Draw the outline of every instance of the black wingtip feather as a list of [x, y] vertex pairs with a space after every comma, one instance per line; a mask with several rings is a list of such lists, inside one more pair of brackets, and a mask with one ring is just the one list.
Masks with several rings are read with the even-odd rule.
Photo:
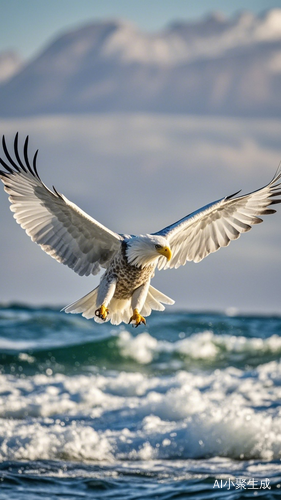
[[280, 161], [277, 169], [270, 183], [271, 184], [273, 184], [278, 181], [281, 177], [281, 161]]
[[261, 214], [262, 215], [267, 215], [276, 213], [276, 210], [272, 209], [266, 209], [262, 211]]
[[29, 162], [28, 153], [28, 148], [29, 136], [27, 136], [24, 145], [24, 156], [26, 165], [29, 171], [32, 175], [34, 175], [34, 171], [33, 173], [31, 166]]
[[35, 174], [39, 180], [41, 180], [37, 170], [37, 159], [38, 151], [37, 149], [34, 155], [33, 162], [33, 167]]
[[[38, 153], [38, 149], [34, 154], [32, 166], [31, 166], [28, 155], [29, 136], [26, 137], [24, 144], [23, 152], [24, 156], [24, 162], [19, 153], [18, 140], [19, 136], [18, 131], [15, 136], [14, 143], [14, 152], [17, 163], [13, 159], [8, 150], [4, 134], [2, 137], [2, 145], [4, 153], [6, 157], [7, 163], [4, 159], [0, 158], [0, 162], [1, 164], [9, 174], [14, 174], [16, 170], [16, 172], [20, 173], [22, 172], [29, 173], [40, 180], [41, 180], [38, 173], [37, 168], [36, 162]], [[1, 174], [4, 175], [4, 172]]]
[[[17, 131], [14, 141], [14, 149], [16, 158], [20, 166], [24, 172], [28, 172], [27, 171], [24, 164], [23, 163], [20, 157], [18, 149], [18, 133]], [[17, 171], [20, 172], [20, 168], [17, 168]]]
[[14, 174], [14, 171], [6, 164], [2, 158], [0, 158], [0, 162], [5, 169], [11, 174]]
[[281, 203], [281, 200], [271, 200], [269, 204], [270, 205], [278, 204]]
[[[20, 172], [20, 168], [18, 166], [10, 155], [6, 144], [5, 137], [3, 134], [2, 140], [2, 144], [3, 150], [5, 154], [7, 159], [12, 166], [16, 169], [16, 171]], [[10, 172], [13, 173], [13, 172], [14, 171]]]
[[281, 191], [275, 191], [271, 190], [274, 192], [271, 192], [270, 197], [272, 197], [281, 196]]
[[9, 174], [8, 176], [7, 172], [0, 170], [0, 177], [9, 178]]
[[238, 191], [226, 197], [225, 200], [229, 200], [235, 197], [235, 196], [241, 192], [241, 190], [238, 190]]
[[55, 193], [58, 197], [62, 199], [62, 197], [60, 193], [56, 190], [55, 186], [53, 186], [53, 189]]

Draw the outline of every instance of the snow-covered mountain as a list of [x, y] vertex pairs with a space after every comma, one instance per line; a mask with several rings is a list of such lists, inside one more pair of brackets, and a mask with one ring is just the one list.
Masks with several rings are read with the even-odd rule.
[[216, 13], [196, 22], [176, 22], [161, 32], [154, 34], [144, 33], [128, 22], [113, 20], [88, 24], [59, 36], [36, 58], [27, 64], [11, 78], [0, 86], [0, 115], [5, 116], [18, 116], [49, 113], [78, 113], [120, 111], [125, 112], [151, 112], [257, 116], [281, 116], [281, 9], [273, 9], [260, 16], [245, 12], [233, 18], [227, 19]]
[[12, 77], [19, 70], [22, 65], [22, 63], [21, 59], [19, 55], [13, 51], [6, 51], [1, 53], [0, 54], [0, 83], [6, 81]]

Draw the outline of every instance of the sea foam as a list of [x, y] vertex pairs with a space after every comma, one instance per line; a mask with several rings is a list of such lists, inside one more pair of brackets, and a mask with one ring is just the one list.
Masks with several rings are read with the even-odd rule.
[[11, 375], [1, 375], [0, 382], [1, 392], [0, 456], [2, 460], [64, 459], [80, 461], [117, 460], [179, 459], [221, 456], [237, 459], [276, 459], [281, 457], [281, 414], [279, 406], [280, 397], [281, 365], [275, 361], [247, 371], [231, 367], [210, 372], [191, 373], [183, 370], [168, 376], [150, 376], [144, 373], [123, 372], [117, 373], [67, 375], [59, 374], [48, 376], [43, 374], [22, 378]]
[[[275, 334], [265, 339], [261, 338], [247, 338], [244, 336], [240, 336], [225, 334], [218, 335], [211, 331], [206, 331], [195, 333], [183, 339], [172, 342], [165, 340], [158, 340], [152, 336], [147, 332], [142, 333], [135, 337], [128, 331], [125, 330], [120, 333], [118, 340], [118, 345], [123, 356], [133, 359], [141, 364], [146, 364], [150, 363], [162, 353], [178, 354], [196, 360], [215, 360], [223, 356], [234, 354], [238, 354], [246, 356], [250, 353], [256, 354], [263, 353], [281, 353], [281, 337]], [[184, 331], [181, 335], [185, 336]]]

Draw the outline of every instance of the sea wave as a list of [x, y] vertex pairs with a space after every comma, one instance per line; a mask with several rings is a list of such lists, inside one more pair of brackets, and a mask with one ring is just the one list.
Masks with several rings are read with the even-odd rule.
[[272, 362], [247, 372], [233, 368], [218, 370], [208, 374], [181, 371], [172, 376], [161, 377], [138, 373], [96, 374], [69, 376], [58, 374], [54, 376], [37, 375], [20, 379], [11, 375], [1, 375], [1, 397], [0, 458], [6, 460], [66, 459], [71, 460], [133, 460], [197, 458], [219, 456], [237, 459], [277, 459], [281, 457], [281, 439], [280, 435], [281, 417], [280, 409], [281, 363]]
[[183, 369], [213, 369], [225, 367], [231, 365], [240, 368], [247, 366], [255, 366], [272, 361], [281, 354], [281, 337], [275, 334], [265, 338], [238, 336], [226, 334], [217, 334], [210, 330], [195, 333], [185, 337], [185, 333], [181, 332], [173, 336], [173, 340], [158, 339], [147, 331], [138, 334], [124, 328], [95, 337], [91, 336], [91, 340], [85, 339], [79, 335], [79, 343], [75, 344], [70, 343], [63, 345], [58, 344], [47, 346], [38, 339], [31, 341], [0, 337], [0, 373], [15, 373], [28, 375], [38, 373], [77, 373], [100, 368], [132, 371], [134, 369], [152, 372], [156, 369], [168, 373]]
[[197, 460], [220, 456], [228, 459], [269, 461], [281, 459], [281, 410], [280, 318], [243, 317], [196, 313], [164, 313], [151, 316], [148, 326], [138, 329], [121, 326], [99, 325], [81, 318], [61, 314], [56, 310], [45, 308], [36, 309], [14, 306], [0, 309], [0, 459], [6, 461], [44, 460], [51, 461], [125, 463], [155, 461]]
[[146, 332], [134, 337], [127, 331], [122, 331], [119, 336], [118, 345], [123, 356], [131, 358], [141, 364], [151, 363], [159, 354], [164, 353], [172, 355], [177, 354], [195, 360], [214, 360], [238, 354], [240, 359], [244, 356], [264, 354], [276, 354], [281, 353], [281, 337], [277, 335], [273, 335], [267, 339], [257, 338], [247, 338], [243, 336], [227, 335], [228, 334], [217, 335], [211, 331], [205, 331], [191, 335], [187, 338], [173, 342], [163, 341], [158, 341]]

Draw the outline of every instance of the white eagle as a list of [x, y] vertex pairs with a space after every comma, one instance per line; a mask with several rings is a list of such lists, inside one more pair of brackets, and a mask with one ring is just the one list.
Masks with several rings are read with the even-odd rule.
[[164, 310], [164, 304], [174, 304], [173, 300], [151, 286], [150, 282], [154, 275], [155, 269], [177, 268], [189, 261], [199, 262], [209, 254], [229, 245], [230, 241], [237, 239], [241, 234], [250, 230], [252, 225], [262, 222], [261, 215], [271, 214], [276, 211], [268, 207], [281, 201], [280, 181], [281, 171], [280, 166], [270, 183], [261, 189], [242, 196], [236, 196], [238, 192], [209, 204], [155, 233], [136, 236], [118, 234], [110, 230], [88, 215], [54, 188], [52, 192], [41, 180], [36, 167], [37, 150], [31, 163], [28, 156], [28, 136], [23, 146], [23, 155], [19, 154], [17, 133], [14, 141], [14, 157], [10, 155], [4, 137], [2, 142], [5, 160], [0, 158], [1, 163], [5, 170], [0, 172], [0, 176], [10, 200], [15, 219], [32, 239], [47, 253], [60, 262], [68, 266], [80, 275], [96, 275], [102, 267], [106, 270], [101, 278], [99, 286], [82, 298], [64, 308], [66, 313], [80, 313], [87, 318], [94, 318], [97, 322], [111, 321], [112, 324], [131, 323], [137, 326], [142, 323], [146, 323], [145, 318], [151, 314], [151, 310]]

